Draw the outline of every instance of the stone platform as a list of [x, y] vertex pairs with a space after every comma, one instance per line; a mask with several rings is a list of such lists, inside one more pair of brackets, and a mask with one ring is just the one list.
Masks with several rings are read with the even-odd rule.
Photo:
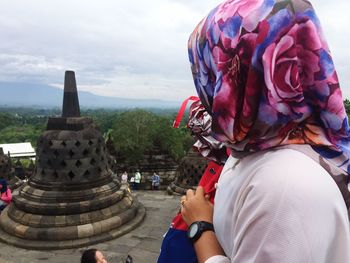
[[[120, 197], [117, 203], [109, 207], [100, 210], [78, 214], [53, 216], [43, 216], [16, 211], [12, 211], [12, 216], [9, 212], [14, 206], [8, 206], [3, 210], [0, 218], [0, 222], [3, 229], [0, 228], [0, 241], [8, 244], [30, 249], [62, 249], [86, 246], [116, 238], [130, 231], [138, 226], [144, 218], [145, 214], [145, 209], [141, 203], [134, 199], [127, 186], [123, 185], [117, 193]], [[52, 209], [57, 211], [61, 208], [61, 204], [55, 208], [53, 204], [45, 210]], [[94, 222], [97, 218], [99, 222]], [[77, 205], [82, 206], [81, 202]], [[77, 211], [81, 210], [78, 206]]]
[[0, 263], [39, 263], [43, 262], [58, 263], [80, 263], [81, 251], [91, 247], [97, 248], [103, 252], [109, 263], [123, 263], [129, 253], [133, 258], [135, 263], [151, 263], [156, 262], [161, 244], [163, 234], [166, 232], [173, 217], [179, 211], [179, 201], [180, 197], [175, 195], [169, 196], [165, 191], [135, 191], [136, 198], [144, 205], [146, 212], [146, 216], [143, 222], [137, 228], [126, 234], [116, 239], [83, 248], [58, 250], [31, 250], [18, 248], [4, 243], [0, 243]]

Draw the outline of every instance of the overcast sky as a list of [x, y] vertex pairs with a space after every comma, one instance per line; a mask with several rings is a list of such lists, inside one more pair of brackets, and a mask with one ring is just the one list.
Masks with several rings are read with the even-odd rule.
[[[63, 87], [64, 71], [68, 69], [75, 71], [79, 90], [84, 90], [100, 95], [130, 98], [146, 98], [182, 101], [186, 97], [195, 93], [187, 55], [187, 39], [198, 22], [214, 7], [223, 1], [215, 0], [64, 0], [0, 0], [0, 81], [4, 81], [49, 84], [59, 87]], [[350, 0], [314, 0], [312, 2], [319, 16], [331, 49], [343, 90], [344, 97], [350, 98]]]

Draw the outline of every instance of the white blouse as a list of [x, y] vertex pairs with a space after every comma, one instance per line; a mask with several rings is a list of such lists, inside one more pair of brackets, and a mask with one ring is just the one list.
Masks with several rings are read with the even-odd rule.
[[279, 150], [259, 152], [248, 156], [238, 161], [232, 157], [229, 158], [220, 177], [215, 198], [214, 213], [214, 226], [217, 237], [227, 257], [221, 256], [215, 256], [208, 259], [205, 263], [227, 263], [231, 262], [240, 263], [312, 263], [350, 263], [350, 234], [347, 210], [342, 196], [336, 184], [331, 177], [321, 166], [304, 154], [291, 149], [279, 149]]

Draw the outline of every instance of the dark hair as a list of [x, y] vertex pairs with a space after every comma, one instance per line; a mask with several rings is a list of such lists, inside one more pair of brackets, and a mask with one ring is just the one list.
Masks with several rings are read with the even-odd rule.
[[0, 179], [0, 183], [2, 186], [1, 193], [3, 193], [7, 191], [7, 181], [4, 179]]
[[81, 263], [96, 263], [96, 253], [97, 249], [91, 248], [92, 249], [88, 249], [83, 252], [81, 259]]

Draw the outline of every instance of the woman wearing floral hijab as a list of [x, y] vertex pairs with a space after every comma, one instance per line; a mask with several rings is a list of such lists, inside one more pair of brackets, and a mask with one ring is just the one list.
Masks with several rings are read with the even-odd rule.
[[318, 262], [350, 262], [350, 236], [348, 212], [350, 205], [349, 182], [350, 160], [350, 131], [337, 77], [329, 49], [322, 33], [320, 23], [309, 1], [303, 0], [228, 0], [216, 7], [199, 24], [189, 39], [189, 54], [195, 85], [201, 101], [212, 118], [212, 130], [214, 138], [222, 142], [231, 149], [231, 156], [227, 161], [220, 176], [213, 207], [207, 199], [201, 186], [194, 192], [190, 190], [181, 198], [182, 216], [189, 226], [188, 235], [193, 242], [199, 262], [211, 263], [216, 262]]

